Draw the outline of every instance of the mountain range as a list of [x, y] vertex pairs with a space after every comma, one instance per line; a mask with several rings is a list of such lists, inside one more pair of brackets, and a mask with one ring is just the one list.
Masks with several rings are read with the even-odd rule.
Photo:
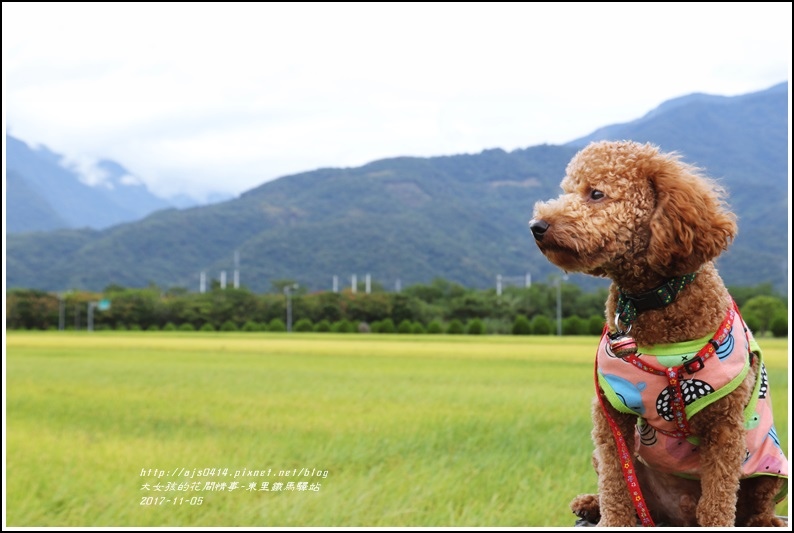
[[171, 207], [171, 203], [152, 194], [145, 185], [120, 164], [110, 160], [100, 160], [90, 169], [101, 182], [89, 185], [77, 167], [67, 163], [64, 157], [43, 146], [34, 149], [22, 141], [10, 135], [6, 135], [7, 212], [6, 231], [12, 233], [86, 227], [102, 229], [124, 222], [137, 220], [156, 210]]
[[[471, 287], [494, 287], [497, 275], [546, 281], [561, 273], [536, 250], [527, 226], [535, 202], [557, 196], [566, 165], [576, 151], [594, 139], [629, 139], [657, 144], [665, 151], [677, 150], [685, 161], [699, 166], [722, 183], [739, 218], [739, 234], [728, 252], [718, 259], [718, 268], [729, 285], [773, 284], [780, 292], [788, 290], [788, 82], [781, 83], [764, 91], [733, 97], [696, 94], [670, 100], [633, 122], [608, 126], [564, 145], [541, 145], [510, 151], [491, 149], [477, 153], [424, 158], [402, 157], [379, 160], [357, 168], [325, 168], [283, 177], [263, 184], [231, 200], [183, 209], [165, 208], [138, 220], [100, 229], [82, 228], [7, 235], [7, 286], [52, 290], [83, 289], [100, 290], [108, 285], [179, 287], [198, 290], [200, 271], [213, 280], [234, 268], [234, 253], [239, 252], [240, 284], [258, 292], [270, 290], [274, 281], [290, 279], [311, 290], [330, 290], [335, 275], [343, 287], [355, 273], [361, 281], [366, 273], [385, 287], [423, 283], [439, 277]], [[569, 281], [591, 288], [604, 281], [576, 274]], [[28, 204], [44, 215], [63, 215], [40, 202]], [[17, 196], [27, 194], [8, 173], [9, 201], [13, 184]]]

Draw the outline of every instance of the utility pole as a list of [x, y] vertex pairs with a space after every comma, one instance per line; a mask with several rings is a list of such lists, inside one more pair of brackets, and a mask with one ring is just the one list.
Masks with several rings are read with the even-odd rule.
[[298, 288], [298, 283], [291, 285], [285, 286], [283, 290], [286, 297], [286, 324], [287, 332], [292, 332], [292, 312], [291, 295], [291, 291]]
[[235, 251], [234, 256], [234, 279], [233, 281], [235, 290], [239, 288], [239, 251]]
[[562, 335], [562, 329], [561, 306], [561, 287], [562, 281], [568, 279], [568, 275], [564, 275], [556, 278], [556, 282], [557, 294], [557, 335], [560, 336]]
[[562, 335], [561, 316], [561, 284], [562, 282], [560, 277], [557, 280], [557, 335], [560, 336]]
[[59, 331], [63, 331], [65, 328], [65, 304], [64, 295], [60, 292], [58, 296], [59, 300]]
[[93, 332], [94, 328], [93, 319], [94, 314], [94, 310], [97, 306], [97, 302], [88, 302], [87, 325], [87, 331]]

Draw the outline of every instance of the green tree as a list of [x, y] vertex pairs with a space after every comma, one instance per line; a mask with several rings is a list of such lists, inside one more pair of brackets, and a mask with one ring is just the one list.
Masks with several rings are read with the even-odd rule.
[[361, 321], [371, 323], [391, 316], [390, 301], [389, 296], [384, 293], [354, 293], [347, 291], [343, 293], [343, 300], [345, 308], [345, 315], [347, 319], [356, 322]]
[[788, 313], [784, 311], [783, 312], [779, 312], [773, 317], [771, 321], [770, 328], [774, 337], [786, 337], [788, 334]]
[[279, 318], [274, 318], [268, 323], [267, 327], [267, 331], [272, 332], [286, 332], [286, 326], [283, 320]]
[[414, 308], [418, 307], [416, 299], [402, 293], [397, 293], [392, 295], [390, 304], [391, 310], [390, 315], [395, 323], [400, 324], [407, 320], [411, 322], [417, 319], [415, 315]]
[[492, 297], [491, 299], [487, 293], [471, 291], [450, 300], [448, 308], [448, 316], [453, 319], [464, 321], [489, 315], [490, 310], [494, 308], [495, 304]]
[[757, 333], [761, 332], [761, 320], [752, 313], [746, 313], [742, 315], [747, 326], [752, 332]]
[[446, 331], [447, 334], [464, 334], [464, 329], [463, 325], [461, 321], [457, 319], [454, 319], [449, 322]]
[[338, 333], [352, 333], [354, 330], [353, 326], [351, 322], [345, 319], [333, 323], [332, 327], [332, 331]]
[[435, 303], [439, 301], [452, 299], [461, 296], [467, 291], [462, 285], [440, 278], [434, 278], [429, 285], [415, 285], [408, 287], [403, 291], [406, 295], [415, 297], [428, 303]]
[[728, 288], [729, 292], [740, 309], [743, 309], [745, 304], [754, 297], [761, 296], [776, 296], [772, 283], [763, 283], [753, 286], [729, 286]]
[[605, 324], [603, 315], [592, 315], [588, 321], [588, 325], [587, 330], [588, 334], [593, 335], [601, 335]]
[[247, 320], [242, 326], [241, 330], [247, 332], [253, 332], [262, 331], [262, 325], [254, 320]]
[[6, 296], [6, 327], [10, 329], [46, 329], [50, 326], [57, 326], [59, 319], [59, 301], [56, 296], [39, 290], [15, 289], [8, 292]]
[[231, 320], [226, 320], [221, 326], [220, 331], [229, 332], [238, 331], [237, 325]]
[[482, 321], [478, 318], [470, 319], [467, 324], [466, 331], [467, 329], [467, 334], [472, 335], [481, 335], [485, 333], [485, 328]]
[[408, 334], [412, 333], [412, 322], [408, 319], [404, 319], [398, 324], [397, 332], [401, 334]]
[[513, 324], [512, 331], [512, 335], [530, 335], [532, 332], [531, 324], [527, 317], [523, 315], [518, 315], [515, 319]]
[[313, 331], [313, 326], [312, 321], [306, 318], [302, 318], [295, 323], [294, 328], [295, 332], [309, 332]]
[[315, 324], [314, 329], [315, 332], [330, 332], [331, 330], [331, 326], [330, 322], [326, 319], [321, 320]]
[[531, 324], [532, 335], [548, 335], [552, 333], [554, 329], [552, 322], [549, 318], [544, 315], [537, 315], [532, 318]]
[[762, 296], [756, 296], [748, 300], [741, 309], [741, 313], [746, 317], [753, 317], [757, 322], [757, 333], [762, 334], [771, 330], [771, 324], [774, 317], [778, 314], [786, 311], [786, 306], [784, 302], [777, 297], [761, 295]]
[[427, 329], [427, 333], [430, 334], [440, 334], [444, 331], [443, 330], [441, 323], [437, 320], [433, 320], [428, 324]]
[[329, 325], [329, 332], [331, 323], [341, 320], [343, 316], [343, 303], [341, 294], [332, 292], [325, 292], [315, 295], [311, 295], [307, 298], [313, 298], [317, 304], [313, 307], [314, 311], [311, 317], [315, 324], [319, 323], [320, 321], [325, 320]]
[[587, 334], [587, 330], [588, 324], [586, 320], [578, 316], [574, 315], [562, 320], [562, 333], [565, 335], [583, 335]]
[[391, 318], [387, 318], [381, 321], [378, 329], [378, 333], [386, 333], [384, 334], [394, 333], [396, 329], [394, 324]]

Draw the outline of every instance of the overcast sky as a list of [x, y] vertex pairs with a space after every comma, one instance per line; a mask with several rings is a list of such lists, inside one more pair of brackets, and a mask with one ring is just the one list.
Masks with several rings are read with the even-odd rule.
[[563, 144], [605, 125], [635, 120], [668, 99], [696, 92], [730, 96], [762, 90], [791, 78], [791, 3], [616, 3], [586, 4], [542, 3], [336, 4], [254, 3], [44, 4], [3, 2], [3, 119], [9, 133], [31, 144], [44, 144], [84, 169], [89, 180], [98, 178], [89, 170], [96, 157], [117, 160], [161, 197], [184, 193], [201, 199], [210, 192], [237, 194], [277, 177], [318, 168], [359, 166], [377, 159], [404, 155], [427, 156], [473, 153], [495, 147], [511, 150], [545, 143]]

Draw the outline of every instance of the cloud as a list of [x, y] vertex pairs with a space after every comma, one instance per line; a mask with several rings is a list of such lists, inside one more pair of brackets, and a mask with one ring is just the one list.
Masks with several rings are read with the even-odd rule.
[[130, 174], [126, 174], [119, 178], [119, 182], [124, 185], [131, 186], [139, 186], [143, 184], [140, 179]]
[[79, 156], [67, 156], [62, 158], [59, 163], [62, 167], [76, 173], [81, 182], [89, 186], [104, 185], [112, 189], [112, 184], [107, 182], [109, 175], [106, 171], [98, 166], [98, 161], [91, 157], [77, 155]]
[[4, 107], [12, 133], [29, 142], [42, 142], [73, 160], [111, 158], [124, 165], [161, 196], [182, 193], [202, 197], [213, 191], [238, 193], [282, 175], [331, 166], [357, 166], [379, 158], [403, 155], [430, 156], [566, 142], [609, 124], [637, 119], [666, 100], [694, 92], [734, 95], [763, 89], [790, 78], [791, 5], [770, 3], [686, 4], [642, 3], [553, 4], [549, 3], [311, 4], [294, 3], [170, 4], [48, 4], [45, 11], [38, 4], [4, 3]]

